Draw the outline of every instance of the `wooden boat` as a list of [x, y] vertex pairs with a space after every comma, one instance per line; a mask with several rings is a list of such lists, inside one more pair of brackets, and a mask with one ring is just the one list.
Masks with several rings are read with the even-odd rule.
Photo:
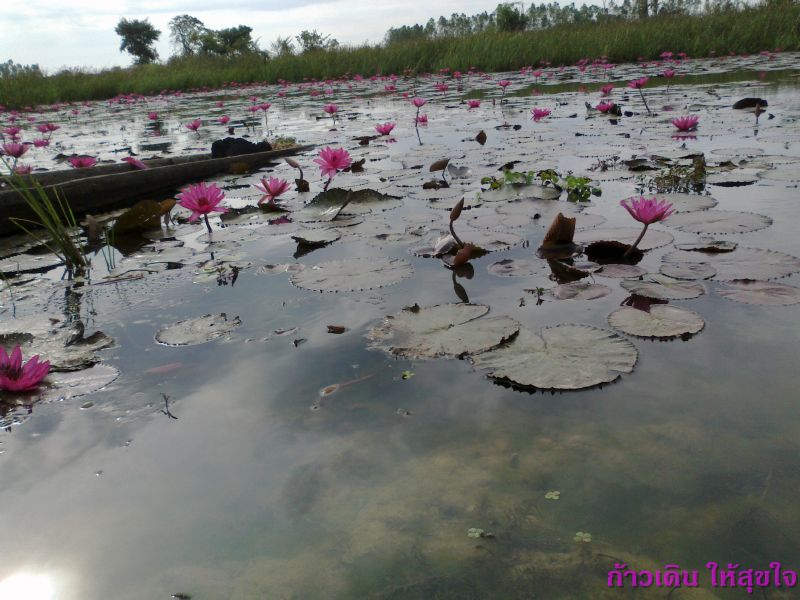
[[[314, 147], [306, 145], [262, 152], [212, 159], [210, 154], [206, 154], [142, 161], [150, 168], [138, 169], [126, 163], [102, 165], [84, 169], [72, 169], [40, 173], [32, 175], [51, 195], [55, 188], [69, 204], [75, 216], [127, 206], [136, 201], [148, 198], [159, 200], [158, 196], [175, 192], [184, 185], [227, 172], [235, 165], [251, 171], [270, 163], [281, 157], [296, 154]], [[0, 235], [19, 232], [19, 228], [9, 219], [14, 218], [35, 219], [35, 215], [30, 209], [22, 196], [8, 186], [2, 186], [0, 190]]]

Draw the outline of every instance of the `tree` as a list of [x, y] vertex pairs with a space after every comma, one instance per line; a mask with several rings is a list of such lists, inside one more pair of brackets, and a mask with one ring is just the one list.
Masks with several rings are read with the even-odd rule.
[[136, 58], [136, 64], [145, 64], [155, 62], [158, 58], [158, 54], [153, 45], [159, 38], [161, 32], [153, 27], [147, 19], [143, 20], [129, 20], [122, 17], [116, 26], [115, 31], [122, 39], [120, 50], [127, 52]]
[[240, 55], [254, 52], [258, 52], [258, 46], [251, 36], [253, 28], [243, 25], [219, 30], [215, 32], [225, 55]]
[[177, 16], [170, 20], [169, 24], [170, 30], [170, 39], [174, 49], [179, 53], [185, 56], [194, 54], [200, 51], [202, 45], [201, 40], [203, 35], [207, 30], [202, 21], [187, 14]]
[[306, 52], [318, 50], [335, 48], [339, 46], [339, 42], [328, 35], [321, 34], [315, 30], [311, 31], [303, 30], [296, 38], [302, 52]]
[[270, 53], [276, 57], [289, 56], [293, 54], [295, 50], [291, 37], [286, 37], [284, 38], [279, 36], [277, 39], [270, 44]]
[[511, 3], [500, 3], [495, 10], [495, 20], [498, 30], [507, 32], [516, 31], [522, 31], [526, 29], [528, 19], [525, 13]]

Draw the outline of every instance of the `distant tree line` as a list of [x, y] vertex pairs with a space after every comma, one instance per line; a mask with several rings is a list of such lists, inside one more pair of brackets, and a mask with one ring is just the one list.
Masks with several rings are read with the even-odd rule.
[[418, 39], [470, 35], [490, 31], [509, 32], [538, 30], [560, 25], [620, 20], [631, 20], [663, 15], [692, 14], [739, 8], [745, 4], [741, 0], [604, 0], [602, 6], [586, 4], [576, 6], [574, 2], [563, 6], [557, 2], [541, 3], [505, 2], [499, 4], [493, 12], [483, 12], [469, 16], [463, 13], [454, 13], [449, 18], [441, 16], [437, 19], [430, 18], [425, 24], [406, 25], [390, 28], [384, 38], [386, 45]]

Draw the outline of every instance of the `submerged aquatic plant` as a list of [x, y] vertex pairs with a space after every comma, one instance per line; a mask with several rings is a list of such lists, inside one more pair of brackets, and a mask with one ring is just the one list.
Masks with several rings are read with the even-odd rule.
[[0, 346], [0, 391], [17, 392], [29, 391], [36, 388], [49, 372], [50, 368], [49, 361], [39, 361], [39, 355], [35, 355], [23, 365], [23, 358], [21, 348], [18, 344], [8, 356], [4, 347]]
[[[6, 181], [17, 194], [21, 195], [38, 220], [10, 218], [11, 221], [61, 259], [69, 273], [82, 272], [89, 264], [74, 233], [78, 228], [77, 221], [69, 205], [56, 188], [52, 188], [53, 201], [47, 191], [39, 182], [31, 178], [24, 178], [14, 172]], [[42, 239], [24, 224], [45, 229], [50, 240]]]
[[679, 131], [683, 132], [687, 132], [696, 130], [700, 118], [696, 115], [688, 115], [673, 119], [671, 122]]
[[263, 196], [257, 203], [260, 205], [266, 200], [268, 205], [273, 205], [276, 198], [289, 190], [289, 184], [285, 179], [269, 177], [269, 179], [261, 178], [261, 184], [253, 184], [257, 189], [262, 192]]
[[637, 89], [639, 92], [648, 114], [652, 114], [647, 103], [644, 95], [642, 90], [646, 85], [650, 79], [647, 77], [641, 77], [643, 78], [633, 80], [628, 83], [628, 87], [632, 89]]
[[328, 177], [323, 190], [327, 191], [329, 184], [338, 172], [348, 167], [352, 164], [352, 160], [349, 154], [345, 149], [341, 148], [334, 149], [330, 147], [326, 147], [325, 149], [321, 150], [318, 157], [314, 162], [320, 166], [321, 174]]
[[209, 233], [212, 231], [207, 215], [212, 212], [227, 213], [229, 208], [219, 206], [222, 201], [225, 197], [224, 192], [214, 184], [207, 185], [204, 181], [202, 183], [190, 185], [175, 197], [179, 198], [179, 205], [192, 211], [192, 215], [189, 218], [189, 222], [195, 222], [202, 215]]
[[620, 203], [629, 213], [634, 219], [642, 223], [644, 227], [642, 231], [638, 237], [625, 253], [624, 256], [630, 255], [637, 247], [646, 233], [650, 224], [662, 221], [669, 217], [674, 211], [672, 204], [665, 200], [658, 201], [656, 197], [648, 198], [641, 196], [638, 198], [633, 198], [621, 201]]

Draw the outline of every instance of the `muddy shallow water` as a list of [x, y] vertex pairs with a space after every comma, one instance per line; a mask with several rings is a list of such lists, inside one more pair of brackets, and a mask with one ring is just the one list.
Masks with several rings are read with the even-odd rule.
[[[252, 95], [273, 101], [268, 124], [271, 135], [348, 148], [355, 159], [366, 158], [364, 174], [339, 174], [331, 187], [369, 187], [401, 198], [359, 213], [361, 224], [331, 225], [342, 236], [332, 244], [303, 255], [290, 235], [320, 229], [320, 222], [272, 224], [259, 212], [224, 224], [214, 218], [210, 245], [200, 225], [181, 224], [152, 238], [177, 239], [169, 258], [183, 266], [109, 284], [102, 277], [142, 266], [153, 241], [140, 240], [114, 254], [115, 266], [96, 253], [90, 280], [72, 290], [57, 268], [0, 292], [0, 325], [45, 312], [105, 333], [116, 341], [97, 355], [121, 374], [94, 394], [15, 407], [6, 414], [0, 441], [0, 503], [4, 510], [0, 582], [39, 599], [153, 599], [182, 593], [193, 598], [355, 599], [667, 597], [667, 588], [623, 592], [606, 587], [607, 574], [617, 561], [648, 570], [671, 564], [702, 571], [708, 561], [763, 569], [772, 560], [800, 569], [800, 407], [797, 402], [798, 305], [748, 304], [722, 297], [729, 285], [721, 276], [701, 281], [702, 296], [668, 303], [695, 312], [706, 322], [698, 334], [665, 340], [626, 336], [639, 354], [635, 367], [612, 383], [577, 391], [529, 391], [495, 383], [467, 360], [402, 358], [368, 347], [370, 330], [405, 307], [468, 302], [490, 306], [490, 316], [506, 315], [531, 331], [574, 322], [613, 331], [607, 319], [630, 295], [619, 280], [598, 272], [583, 280], [608, 287], [608, 295], [592, 300], [557, 300], [548, 291], [557, 285], [546, 268], [522, 277], [497, 276], [487, 267], [505, 259], [536, 261], [535, 251], [556, 211], [579, 215], [579, 236], [593, 228], [638, 226], [618, 204], [637, 191], [637, 175], [649, 182], [659, 171], [632, 171], [614, 158], [657, 155], [673, 160], [702, 151], [709, 165], [708, 181], [745, 183], [704, 187], [720, 211], [762, 215], [772, 221], [745, 233], [719, 233], [691, 218], [688, 231], [666, 222], [652, 227], [675, 238], [648, 252], [638, 266], [655, 274], [676, 245], [709, 236], [798, 257], [797, 216], [800, 98], [795, 55], [781, 54], [774, 62], [762, 57], [682, 63], [677, 70], [692, 76], [644, 89], [653, 117], [624, 82], [658, 67], [618, 66], [606, 76], [566, 72], [562, 88], [545, 86], [517, 73], [502, 108], [496, 83], [475, 76], [441, 94], [426, 79], [415, 82], [430, 124], [415, 131], [409, 102], [383, 92], [384, 82], [333, 83], [333, 95], [314, 98], [292, 86], [284, 104], [272, 88], [150, 99], [132, 104], [63, 109], [52, 147], [35, 153], [35, 166], [54, 169], [56, 152], [85, 153], [117, 161], [127, 146], [145, 158], [168, 148], [183, 153], [225, 134], [215, 116], [244, 117]], [[517, 170], [552, 168], [592, 177], [603, 191], [589, 203], [509, 201], [478, 193], [481, 179], [513, 159]], [[410, 264], [410, 275], [361, 285], [363, 291], [317, 292], [291, 284], [292, 273], [273, 273], [266, 265], [301, 263], [309, 273], [316, 264], [355, 257], [400, 259]], [[505, 235], [506, 246], [472, 262], [472, 273], [456, 276], [439, 261], [409, 251], [447, 227], [447, 210], [464, 194], [470, 207], [455, 225], [462, 238]], [[241, 325], [209, 343], [175, 348], [155, 342], [155, 333], [172, 323], [217, 312], [241, 319]], [[293, 179], [296, 172], [283, 162], [253, 175], [220, 175], [230, 206], [253, 204], [259, 196], [250, 185], [270, 173]], [[424, 191], [429, 164], [444, 157], [471, 172], [444, 190]], [[634, 114], [616, 121], [587, 112], [583, 102], [597, 103], [599, 83], [615, 81], [612, 98]], [[313, 192], [287, 194], [287, 207], [298, 210], [322, 188], [312, 151], [299, 158]], [[700, 590], [676, 590], [671, 598], [745, 598], [746, 591], [712, 589], [706, 578]], [[674, 139], [670, 118], [689, 113], [701, 116], [695, 139]], [[767, 98], [770, 108], [760, 119], [729, 107], [746, 95]], [[392, 137], [361, 146], [352, 138], [373, 134], [374, 123], [397, 121]], [[320, 108], [331, 99], [341, 106], [335, 130]], [[541, 123], [529, 119], [533, 105], [554, 109]], [[800, 283], [794, 270], [789, 276], [763, 278], [793, 287]], [[158, 136], [146, 116], [149, 109], [163, 113]], [[197, 116], [206, 121], [198, 136], [182, 126]], [[797, 590], [767, 589], [768, 598], [793, 598]], [[461, 98], [484, 96], [482, 107], [468, 111]], [[262, 136], [265, 122], [257, 117], [252, 136]], [[328, 334], [327, 325], [345, 326], [343, 335]], [[488, 136], [485, 146], [473, 141], [481, 128]]]

